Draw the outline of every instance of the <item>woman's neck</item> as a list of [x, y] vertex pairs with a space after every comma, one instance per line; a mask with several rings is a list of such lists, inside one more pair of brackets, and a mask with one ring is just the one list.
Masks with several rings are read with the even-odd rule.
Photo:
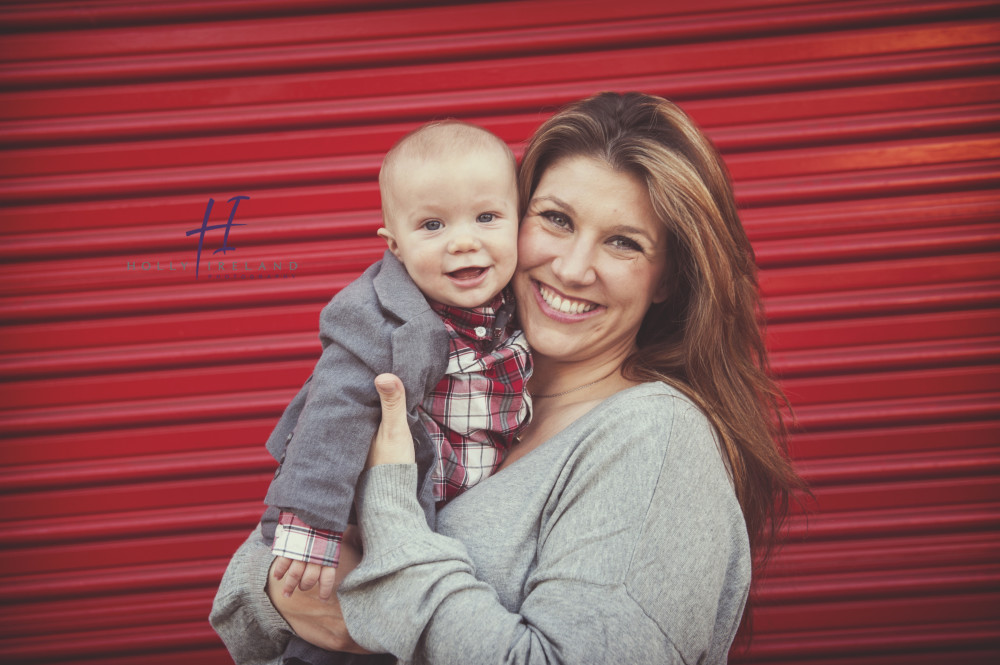
[[540, 356], [535, 356], [533, 373], [529, 382], [528, 387], [534, 401], [557, 400], [564, 402], [605, 397], [634, 384], [621, 376], [621, 368], [627, 355], [623, 353], [601, 358], [590, 358], [584, 361], [565, 362]]
[[502, 463], [501, 468], [508, 466], [559, 432], [612, 395], [636, 384], [622, 377], [621, 368], [627, 354], [602, 359], [595, 358], [570, 363], [553, 361], [540, 356], [535, 356], [533, 373], [527, 388], [532, 397], [532, 419], [516, 440], [516, 444]]

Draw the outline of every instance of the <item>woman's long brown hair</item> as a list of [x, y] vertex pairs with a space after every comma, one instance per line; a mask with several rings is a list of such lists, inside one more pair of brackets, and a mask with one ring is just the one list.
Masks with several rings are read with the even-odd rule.
[[804, 485], [789, 462], [784, 411], [789, 407], [783, 393], [771, 377], [764, 337], [764, 320], [753, 250], [740, 221], [728, 173], [715, 147], [678, 106], [662, 98], [636, 93], [603, 93], [568, 106], [544, 123], [533, 137], [522, 160], [519, 187], [522, 215], [544, 171], [559, 159], [579, 155], [600, 158], [617, 171], [631, 173], [646, 183], [654, 210], [668, 229], [668, 300], [648, 310], [637, 338], [637, 350], [625, 361], [625, 376], [638, 381], [661, 380], [678, 388], [700, 406], [717, 429], [743, 514], [757, 573], [763, 567], [786, 516], [792, 494]]

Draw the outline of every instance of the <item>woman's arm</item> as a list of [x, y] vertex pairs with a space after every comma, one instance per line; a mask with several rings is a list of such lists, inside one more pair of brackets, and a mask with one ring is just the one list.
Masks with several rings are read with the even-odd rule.
[[[351, 640], [343, 621], [336, 595], [328, 601], [320, 600], [317, 588], [307, 592], [299, 591], [287, 598], [281, 594], [281, 585], [271, 570], [274, 555], [261, 537], [259, 526], [234, 554], [220, 584], [209, 619], [238, 665], [280, 665], [288, 640], [295, 634], [316, 646], [355, 653], [368, 653]], [[348, 527], [342, 544], [341, 561], [337, 569], [336, 584], [360, 562], [356, 527]]]
[[239, 665], [280, 665], [283, 652], [292, 634], [291, 629], [265, 595], [264, 590], [267, 585], [269, 569], [274, 557], [269, 546], [263, 541], [259, 526], [239, 548], [231, 559], [218, 589], [209, 618], [211, 624], [227, 647], [235, 663]]
[[[388, 651], [403, 659], [439, 664], [486, 663], [723, 662], [745, 601], [749, 580], [749, 555], [742, 519], [708, 424], [688, 403], [670, 397], [656, 404], [623, 409], [587, 441], [544, 518], [538, 539], [535, 569], [527, 581], [526, 596], [515, 612], [504, 607], [495, 590], [477, 578], [473, 563], [461, 542], [431, 532], [423, 523], [414, 496], [417, 477], [412, 465], [396, 464], [394, 453], [362, 476], [358, 508], [365, 544], [365, 559], [341, 588], [342, 608], [355, 640], [369, 648]], [[384, 425], [395, 416], [383, 413]], [[671, 400], [683, 408], [671, 411]]]

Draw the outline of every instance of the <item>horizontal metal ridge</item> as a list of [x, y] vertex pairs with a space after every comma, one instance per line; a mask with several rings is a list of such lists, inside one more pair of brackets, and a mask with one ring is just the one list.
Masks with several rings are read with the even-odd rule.
[[764, 269], [790, 266], [915, 256], [941, 255], [959, 252], [978, 253], [991, 249], [1000, 250], [1000, 228], [994, 223], [964, 225], [953, 222], [949, 225], [922, 229], [893, 230], [864, 233], [832, 233], [825, 237], [798, 238], [783, 240], [761, 240], [753, 246], [759, 266]]
[[970, 418], [956, 421], [944, 420], [938, 423], [915, 423], [911, 425], [895, 425], [891, 427], [882, 427], [877, 424], [852, 428], [849, 437], [839, 430], [799, 431], [792, 435], [790, 443], [795, 459], [807, 459], [884, 453], [947, 450], [955, 446], [968, 447], [986, 447], [1000, 445], [1000, 419], [996, 414], [992, 417]]
[[989, 364], [1000, 360], [1000, 337], [991, 337], [905, 342], [891, 344], [863, 345], [832, 349], [812, 349], [808, 351], [779, 351], [771, 354], [771, 367], [781, 377], [841, 374], [857, 371], [871, 371], [876, 369], [950, 365]]
[[825, 203], [778, 205], [740, 210], [742, 221], [755, 247], [775, 242], [823, 238], [836, 234], [862, 234], [888, 232], [906, 229], [919, 233], [924, 229], [938, 226], [989, 223], [991, 216], [1000, 205], [1000, 192], [955, 190], [950, 192], [912, 193], [886, 198], [845, 199], [832, 206]]
[[813, 575], [843, 572], [947, 566], [970, 564], [996, 564], [996, 549], [1000, 541], [994, 531], [957, 531], [943, 530], [911, 534], [894, 535], [888, 537], [877, 534], [861, 534], [857, 537], [834, 540], [824, 540], [800, 542], [787, 542], [782, 545], [765, 572], [765, 578], [806, 578]]
[[[185, 367], [198, 367], [260, 361], [317, 360], [321, 349], [316, 330], [292, 333], [261, 335], [229, 336], [197, 342], [183, 341], [148, 344], [118, 344], [104, 348], [68, 349], [41, 353], [7, 353], [0, 361], [0, 374], [8, 381], [24, 378], [52, 377]], [[781, 377], [816, 376], [878, 370], [994, 363], [1000, 359], [1000, 336], [952, 340], [936, 340], [801, 351], [779, 351], [771, 355], [771, 367]]]
[[[871, 201], [890, 197], [944, 195], [980, 190], [981, 197], [1000, 188], [999, 159], [970, 156], [967, 161], [931, 164], [898, 164], [892, 167], [860, 169], [846, 173], [788, 175], [757, 180], [735, 181], [738, 202], [753, 216], [758, 209], [836, 201], [838, 205], [853, 199]], [[90, 228], [135, 228], [139, 222], [152, 226], [178, 224], [178, 233], [199, 226], [209, 196], [224, 203], [230, 196], [241, 193], [214, 190], [201, 193], [182, 193], [151, 199], [132, 198], [115, 201], [86, 201], [39, 204], [7, 208], [4, 213], [4, 228], [8, 233], [71, 230]], [[298, 186], [277, 190], [242, 191], [251, 197], [239, 210], [256, 218], [347, 212], [355, 215], [361, 208], [376, 216], [379, 202], [375, 180], [361, 183]]]
[[[916, 623], [906, 626], [860, 626], [848, 629], [821, 629], [806, 631], [754, 632], [752, 659], [741, 658], [738, 650], [730, 658], [731, 663], [770, 662], [809, 662], [833, 665], [840, 663], [855, 665], [899, 665], [910, 663], [917, 665], [938, 665], [951, 656], [965, 663], [987, 663], [989, 657], [983, 651], [978, 658], [974, 650], [992, 646], [996, 636], [996, 625], [990, 621], [943, 621], [935, 623]], [[899, 659], [891, 658], [895, 653]]]
[[[786, 246], [807, 248], [806, 239], [854, 234], [860, 239], [890, 237], [895, 231], [905, 243], [907, 233], [933, 233], [934, 227], [988, 225], [1000, 204], [1000, 193], [993, 191], [959, 191], [947, 193], [919, 193], [882, 199], [843, 200], [834, 209], [825, 204], [782, 205], [741, 211], [743, 222], [759, 256]], [[149, 228], [133, 227], [62, 229], [6, 234], [0, 246], [0, 258], [6, 266], [15, 266], [23, 262], [95, 256], [135, 256], [141, 252], [191, 251], [192, 239], [164, 226]], [[300, 242], [327, 241], [330, 245], [328, 251], [339, 252], [342, 243], [361, 237], [372, 238], [381, 221], [378, 210], [260, 216], [252, 205], [244, 205], [246, 213], [239, 218], [248, 224], [239, 230], [240, 244], [247, 247], [278, 246]], [[179, 218], [169, 224], [198, 223], [197, 214], [204, 212], [207, 197], [198, 205], [192, 204], [187, 220]]]
[[[270, 413], [276, 419], [294, 393], [294, 389], [217, 393], [208, 398], [202, 395], [30, 409], [0, 413], [0, 427], [7, 438], [73, 431], [88, 431], [104, 428], [114, 429], [150, 425], [164, 426], [186, 422], [209, 422], [260, 417]], [[968, 395], [952, 395], [806, 405], [796, 409], [796, 421], [801, 429], [811, 432], [859, 427], [900, 425], [908, 422], [927, 423], [996, 417], [1000, 411], [1000, 396], [992, 392]]]
[[794, 604], [804, 599], [814, 602], [883, 598], [887, 596], [918, 596], [922, 594], [959, 593], [992, 590], [1000, 590], [1000, 564], [981, 564], [977, 565], [943, 566], [912, 569], [812, 575], [807, 578], [787, 579], [768, 579], [761, 587], [758, 597], [762, 604], [777, 603]]
[[[133, 663], [136, 655], [147, 651], [155, 653], [183, 653], [185, 649], [192, 649], [218, 646], [218, 638], [203, 616], [184, 623], [167, 623], [157, 626], [133, 627], [95, 631], [69, 631], [61, 633], [60, 639], [54, 640], [49, 637], [17, 637], [5, 640], [0, 645], [0, 655], [6, 662], [26, 663], [69, 658], [75, 661], [80, 658], [102, 656], [109, 654], [127, 654], [126, 663], [130, 658]], [[150, 662], [144, 656], [142, 662]]]
[[[773, 39], [781, 35], [883, 26], [899, 19], [943, 22], [986, 10], [988, 2], [966, 2], [960, 7], [937, 2], [937, 6], [908, 7], [898, 4], [861, 5], [847, 2], [840, 6], [803, 7], [798, 13], [769, 9], [748, 10], [722, 17], [715, 14], [682, 18], [676, 16], [618, 20], [603, 19], [599, 23], [500, 28], [482, 23], [456, 37], [454, 33], [388, 37], [352, 35], [346, 40], [343, 33], [330, 30], [325, 40], [265, 46], [266, 38], [253, 39], [248, 33], [240, 43], [191, 49], [136, 53], [131, 57], [112, 56], [19, 62], [0, 66], [0, 79], [9, 89], [67, 85], [129, 82], [242, 74], [275, 73], [368, 66], [397, 61], [415, 63], [556, 52], [696, 41], [702, 43], [725, 38], [767, 36]], [[166, 31], [149, 34], [155, 48], [170, 48], [174, 42]], [[334, 21], [319, 21], [332, 27]]]
[[[0, 319], [31, 321], [44, 309], [52, 316], [72, 312], [83, 297], [102, 310], [115, 307], [112, 301], [128, 299], [128, 292], [147, 288], [149, 293], [162, 293], [168, 312], [182, 307], [185, 300], [197, 308], [207, 298], [219, 297], [212, 281], [243, 280], [242, 290], [273, 292], [271, 283], [293, 277], [297, 280], [330, 280], [323, 293], [311, 292], [316, 299], [327, 299], [384, 254], [385, 242], [373, 236], [361, 239], [288, 241], [271, 245], [249, 245], [239, 241], [237, 250], [225, 257], [214, 257], [208, 244], [197, 263], [198, 240], [193, 237], [187, 249], [137, 250], [133, 254], [29, 261], [0, 266]], [[761, 287], [768, 301], [768, 314], [776, 319], [810, 318], [836, 309], [833, 293], [841, 293], [843, 298], [858, 296], [856, 314], [866, 315], [877, 299], [902, 301], [908, 288], [916, 296], [925, 291], [927, 304], [953, 294], [956, 298], [953, 307], [970, 304], [970, 298], [990, 300], [991, 281], [1000, 277], [996, 259], [1000, 252], [1000, 232], [994, 224], [871, 234], [848, 234], [783, 242], [773, 248], [760, 243]], [[197, 285], [199, 290], [175, 301], [167, 290]], [[804, 300], [804, 294], [824, 294], [815, 304]], [[941, 283], [938, 291], [925, 283]]]
[[1000, 474], [1000, 450], [992, 447], [971, 449], [955, 447], [947, 450], [911, 453], [877, 454], [860, 457], [843, 457], [824, 459], [797, 460], [796, 467], [812, 488], [827, 485], [848, 485], [887, 480], [928, 479], [932, 478]]
[[986, 418], [993, 419], [1000, 415], [1000, 393], [990, 392], [970, 395], [947, 395], [927, 397], [901, 398], [805, 405], [795, 409], [797, 427], [806, 432], [872, 426], [888, 426]]
[[[376, 181], [381, 154], [358, 154], [347, 156], [310, 156], [293, 159], [144, 169], [130, 168], [125, 171], [7, 178], [0, 180], [0, 202], [9, 205], [26, 205], [43, 202], [78, 201], [176, 194], [200, 190], [209, 192], [268, 188]], [[734, 177], [754, 180], [856, 170], [860, 167], [874, 169], [990, 159], [1000, 157], [1000, 139], [991, 134], [939, 134], [894, 141], [882, 140], [877, 143], [838, 144], [826, 147], [786, 148], [778, 143], [761, 152], [727, 155], [727, 163]]]
[[[305, 91], [317, 89], [316, 80], [300, 84], [301, 95], [288, 93], [281, 104], [266, 103], [252, 90], [274, 92], [263, 78], [251, 86], [247, 80], [235, 88], [245, 91], [239, 99], [228, 98], [224, 109], [204, 104], [213, 87], [226, 85], [227, 81], [190, 83], [187, 90], [171, 90], [163, 84], [156, 86], [157, 94], [128, 85], [119, 96], [101, 87], [71, 96], [55, 91], [34, 94], [37, 100], [9, 98], [16, 93], [0, 96], [9, 106], [0, 127], [0, 145], [46, 144], [61, 141], [78, 143], [114, 137], [202, 135], [264, 129], [308, 128], [361, 121], [366, 123], [430, 117], [443, 113], [460, 116], [471, 114], [492, 115], [509, 112], [537, 111], [539, 107], [571, 101], [598, 89], [642, 89], [678, 100], [784, 92], [824, 85], [843, 87], [918, 78], [994, 77], [998, 54], [990, 47], [970, 46], [938, 51], [849, 58], [839, 61], [738, 68], [728, 71], [646, 75], [629, 67], [630, 75], [620, 76], [622, 63], [607, 62], [603, 69], [612, 68], [606, 75], [573, 60], [572, 71], [588, 71], [592, 77], [584, 82], [559, 78], [548, 82], [496, 80], [486, 101], [477, 89], [461, 89], [465, 81], [450, 79], [446, 87], [425, 91], [411, 91], [391, 85], [391, 97], [371, 85], [363, 89], [349, 86], [351, 98], [312, 100]], [[56, 114], [75, 117], [47, 117], [60, 108], [73, 108], [75, 112]], [[344, 84], [330, 79], [318, 87], [336, 89]], [[399, 77], [414, 77], [414, 72], [399, 72]], [[531, 70], [545, 69], [539, 61]], [[131, 103], [121, 98], [122, 93], [131, 96]], [[632, 56], [649, 60], [648, 53]]]
[[[197, 239], [186, 235], [177, 228], [146, 228], [134, 225], [128, 228], [70, 229], [6, 235], [0, 249], [0, 256], [5, 266], [28, 262], [100, 256], [136, 257], [146, 253], [176, 251], [192, 252], [197, 245]], [[379, 210], [343, 211], [326, 214], [302, 214], [277, 217], [248, 215], [238, 219], [248, 225], [238, 230], [240, 244], [246, 247], [264, 247], [294, 243], [324, 241], [328, 246], [325, 251], [342, 254], [340, 260], [350, 260], [350, 253], [356, 246], [351, 240], [364, 239], [371, 240], [382, 223]], [[208, 201], [206, 196], [199, 209], [192, 206], [191, 212], [203, 214]], [[201, 220], [193, 216], [186, 221], [197, 229]], [[216, 201], [224, 210], [227, 201]]]
[[[144, 137], [134, 141], [117, 140], [112, 144], [57, 146], [6, 150], [0, 173], [6, 176], [34, 175], [188, 165], [218, 164], [221, 156], [234, 160], [266, 153], [275, 159], [303, 156], [330, 156], [371, 152], [381, 154], [391, 146], [393, 141], [416, 123], [403, 121], [345, 127], [332, 126], [304, 127], [304, 122], [272, 132], [257, 132], [246, 134], [216, 133], [195, 138], [177, 138], [167, 141]], [[822, 134], [836, 130], [838, 114], [852, 119], [847, 127], [874, 122], [868, 116], [884, 117], [884, 97], [892, 96], [895, 113], [927, 114], [924, 120], [951, 126], [956, 120], [933, 116], [944, 113], [933, 101], [942, 97], [953, 99], [956, 106], [973, 106], [1000, 101], [1000, 91], [994, 78], [910, 81], [874, 88], [880, 92], [876, 96], [870, 87], [805, 91], [738, 99], [741, 126], [748, 132], [776, 132], [791, 141], [801, 140], [782, 131], [783, 124], [799, 125], [803, 131], [815, 133], [804, 120], [822, 121]], [[732, 140], [739, 149], [739, 137], [732, 131], [731, 98], [690, 101], [686, 107], [726, 152]], [[536, 110], [502, 115], [466, 116], [470, 121], [486, 126], [513, 145], [525, 140], [545, 116]]]
[[0, 267], [0, 318], [8, 304], [45, 300], [54, 304], [60, 296], [74, 294], [100, 302], [107, 295], [128, 289], [192, 287], [205, 294], [214, 291], [212, 284], [230, 280], [243, 281], [241, 288], [256, 288], [245, 283], [251, 281], [257, 284], [279, 281], [316, 279], [329, 281], [324, 294], [315, 294], [316, 299], [324, 295], [327, 299], [383, 256], [386, 243], [373, 234], [370, 238], [345, 240], [334, 243], [325, 240], [256, 247], [238, 242], [236, 252], [225, 257], [212, 255], [207, 239], [198, 264], [198, 238], [189, 238], [189, 248], [170, 251], [140, 250], [131, 255], [111, 257], [105, 256], [35, 262]]
[[[164, 564], [125, 564], [101, 570], [99, 575], [82, 575], [77, 571], [48, 571], [5, 579], [4, 589], [0, 593], [0, 602], [11, 603], [22, 599], [29, 593], [37, 601], [56, 600], [63, 602], [67, 600], [105, 594], [152, 593], [174, 589], [193, 588], [209, 589], [217, 585], [222, 576], [228, 562], [229, 554], [219, 557], [203, 557], [196, 559]], [[248, 527], [241, 535], [234, 531], [227, 531], [222, 537], [232, 542], [232, 552], [251, 531]]]
[[277, 418], [291, 397], [287, 389], [245, 393], [233, 392], [207, 399], [203, 396], [195, 396], [107, 403], [55, 408], [28, 409], [12, 412], [0, 412], [0, 428], [6, 437], [21, 435], [75, 431], [80, 432], [98, 429], [145, 425], [168, 425], [172, 423], [230, 421], [234, 419], [260, 417], [269, 414]]
[[1000, 109], [999, 104], [977, 104], [965, 106], [957, 105], [944, 108], [898, 110], [857, 115], [843, 115], [831, 118], [735, 125], [713, 128], [709, 132], [713, 142], [725, 154], [776, 150], [786, 148], [802, 148], [854, 142], [880, 142], [924, 136], [993, 132]]
[[957, 310], [844, 319], [832, 319], [771, 324], [768, 328], [768, 347], [777, 351], [794, 349], [833, 348], [859, 345], [926, 340], [989, 336], [1000, 334], [1000, 322], [994, 309]]
[[[128, 34], [137, 33], [148, 40], [151, 35], [167, 33], [178, 49], [190, 49], [206, 43], [217, 49], [227, 44], [213, 40], [233, 39], [237, 43], [249, 37], [234, 37], [237, 23], [231, 21], [234, 15], [247, 16], [251, 38], [264, 37], [270, 42], [289, 42], [298, 38], [308, 41], [323, 40], [335, 36], [372, 34], [399, 36], [426, 31], [448, 33], [472, 30], [483, 24], [520, 25], [525, 21], [512, 10], [519, 6], [515, 2], [448, 6], [448, 12], [437, 11], [420, 0], [378, 0], [365, 3], [366, 11], [354, 0], [226, 0], [159, 2], [128, 5], [103, 0], [85, 15], [99, 38], [115, 33], [99, 29], [121, 23], [128, 26]], [[21, 6], [0, 15], [13, 23], [22, 22], [37, 32], [51, 26], [78, 27], [80, 14], [60, 7]], [[637, 0], [626, 7], [615, 10], [614, 16], [641, 16], [669, 12], [677, 15], [714, 9], [732, 10], [742, 5], [732, 0], [707, 0], [694, 9], [684, 6], [672, 8], [649, 0]], [[557, 24], [566, 20], [565, 7], [557, 2], [541, 1], [533, 4], [532, 23]], [[608, 15], [607, 4], [597, 0], [581, 0], [573, 5], [579, 20], [594, 20]], [[334, 32], [313, 14], [319, 9], [332, 10], [338, 30]], [[102, 45], [100, 40], [82, 35], [76, 39], [95, 48]], [[199, 25], [199, 21], [214, 18], [226, 19], [218, 25]], [[169, 18], [169, 23], [142, 31], [145, 22], [159, 23]], [[123, 44], [105, 45], [104, 49], [123, 50]], [[185, 40], [181, 34], [186, 29], [198, 29]], [[125, 42], [139, 51], [143, 41]], [[764, 4], [782, 4], [780, 0], [765, 0]], [[181, 23], [183, 28], [171, 26], [173, 22]]]
[[[957, 47], [981, 50], [983, 57], [976, 70], [986, 64], [996, 28], [988, 21], [976, 19], [923, 26], [887, 26], [849, 33], [823, 33], [762, 38], [752, 49], [742, 40], [716, 43], [648, 46], [569, 53], [501, 57], [490, 60], [491, 82], [496, 87], [552, 84], [573, 80], [600, 80], [617, 76], [624, 70], [635, 76], [653, 74], [672, 79], [680, 97], [705, 96], [711, 90], [719, 91], [724, 77], [728, 93], [745, 89], [775, 89], [800, 87], [807, 72], [813, 77], [812, 85], [895, 79], [912, 66], [912, 58], [925, 60], [924, 76], [955, 70]], [[116, 108], [121, 112], [258, 104], [274, 95], [274, 75], [260, 74], [252, 76], [225, 75], [219, 79], [136, 83], [125, 86], [103, 85], [67, 89], [0, 93], [0, 118], [11, 119], [100, 114]], [[429, 64], [397, 64], [392, 67], [282, 73], [279, 78], [283, 97], [289, 101], [317, 100], [322, 89], [326, 100], [353, 99], [364, 96], [376, 96], [390, 90], [400, 94], [440, 93], [472, 89], [482, 85], [481, 62], [445, 62]], [[223, 85], [230, 89], [225, 99], [214, 99], [210, 91]], [[873, 63], [880, 63], [882, 72], [872, 70]]]
[[[323, 303], [356, 277], [356, 273], [349, 275], [311, 275], [286, 279], [257, 280], [250, 284], [242, 284], [237, 288], [226, 282], [217, 280], [199, 284], [194, 298], [190, 283], [177, 283], [161, 286], [110, 289], [89, 294], [85, 299], [76, 294], [67, 294], [27, 297], [9, 297], [3, 300], [0, 310], [0, 321], [7, 323], [39, 322], [72, 319], [89, 319], [126, 314], [160, 314], [173, 311], [194, 311], [210, 309], [234, 309], [245, 306], [256, 307], [292, 302], [306, 302]], [[124, 273], [128, 267], [121, 261], [119, 269]]]
[[[47, 489], [138, 484], [156, 480], [210, 477], [273, 472], [277, 462], [266, 452], [262, 442], [258, 448], [237, 451], [222, 450], [188, 451], [184, 453], [132, 456], [114, 460], [59, 462], [52, 461], [31, 465], [6, 466], [0, 469], [0, 485], [5, 495], [20, 491], [39, 491]], [[24, 525], [29, 531], [48, 530], [42, 524], [30, 523]], [[202, 517], [198, 521], [202, 524], [213, 519]], [[133, 515], [125, 514], [123, 519], [132, 519]], [[16, 515], [11, 515], [9, 519], [16, 519]], [[108, 515], [102, 518], [115, 519]]]
[[[1000, 264], [997, 253], [961, 255], [949, 259], [944, 257], [867, 262], [848, 266], [821, 266], [766, 273], [761, 277], [767, 317], [770, 322], [801, 321], [824, 319], [861, 318], [872, 315], [887, 316], [897, 313], [985, 308], [997, 305], [1000, 299]], [[878, 284], [876, 273], [892, 273], [888, 284]], [[913, 275], [935, 269], [926, 284]], [[827, 288], [834, 289], [827, 292], [820, 285], [825, 274]], [[778, 289], [787, 285], [787, 290], [795, 289], [793, 293], [784, 294]]]
[[[259, 521], [264, 510], [264, 503], [259, 500], [232, 504], [216, 503], [209, 505], [154, 508], [68, 517], [48, 517], [30, 520], [8, 520], [3, 523], [7, 531], [3, 540], [5, 547], [14, 547], [28, 542], [34, 547], [60, 546], [75, 543], [90, 544], [118, 539], [192, 534], [199, 532], [228, 532], [241, 526], [249, 532]], [[276, 465], [272, 459], [270, 464], [259, 465], [266, 470], [271, 471]]]
[[116, 345], [100, 349], [74, 349], [41, 353], [7, 354], [0, 359], [0, 374], [7, 380], [31, 377], [63, 377], [77, 375], [92, 375], [148, 369], [189, 367], [250, 363], [256, 360], [270, 361], [300, 359], [317, 360], [321, 349], [317, 330], [310, 333], [290, 333], [259, 336], [229, 337], [198, 342], [183, 341], [147, 344]]
[[[905, 508], [865, 509], [839, 512], [831, 511], [814, 514], [809, 511], [809, 500], [803, 497], [806, 508], [803, 512], [791, 515], [784, 529], [785, 542], [798, 542], [807, 538], [814, 543], [826, 542], [829, 546], [835, 541], [842, 542], [841, 547], [849, 548], [851, 540], [878, 537], [892, 537], [918, 535], [925, 533], [994, 533], [1000, 524], [1000, 503], [994, 502], [971, 503], [952, 505], [909, 506]], [[771, 571], [771, 577], [782, 576], [780, 566]]]

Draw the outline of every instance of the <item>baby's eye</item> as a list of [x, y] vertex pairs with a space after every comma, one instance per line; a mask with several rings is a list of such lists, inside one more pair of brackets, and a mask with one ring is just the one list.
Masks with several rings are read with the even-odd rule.
[[482, 213], [477, 218], [477, 223], [489, 223], [495, 220], [496, 216], [492, 213]]
[[616, 236], [609, 240], [610, 244], [617, 249], [636, 251], [641, 251], [642, 249], [641, 245], [631, 238], [624, 236]]
[[442, 229], [442, 223], [438, 220], [428, 220], [422, 223], [422, 228], [429, 231], [436, 231]]

